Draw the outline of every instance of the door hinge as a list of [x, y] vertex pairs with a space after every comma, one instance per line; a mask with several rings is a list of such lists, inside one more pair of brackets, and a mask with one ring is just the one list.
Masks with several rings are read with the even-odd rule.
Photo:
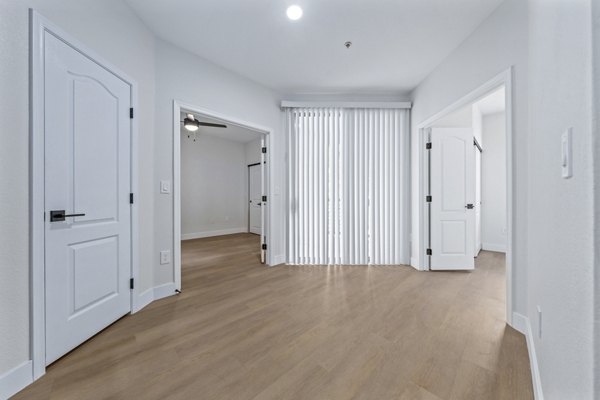
[[426, 202], [430, 202], [428, 203], [432, 202], [432, 197], [431, 195], [427, 195], [426, 198]]
[[130, 108], [130, 119], [133, 119], [134, 117], [134, 108]]
[[262, 201], [265, 202], [267, 202], [267, 196], [265, 195], [262, 196]]
[[428, 248], [426, 251], [426, 255], [427, 255], [431, 256], [432, 254], [432, 249]]
[[130, 281], [130, 289], [134, 289], [134, 278], [131, 278]]
[[262, 244], [262, 250], [267, 250], [267, 244], [265, 243], [266, 244]]
[[429, 142], [427, 143], [426, 144], [426, 149], [428, 150], [432, 149], [432, 144], [433, 143]]
[[134, 194], [132, 193], [130, 193], [130, 197], [129, 198], [130, 204], [134, 204]]
[[266, 147], [262, 147], [262, 153], [267, 153], [267, 148]]

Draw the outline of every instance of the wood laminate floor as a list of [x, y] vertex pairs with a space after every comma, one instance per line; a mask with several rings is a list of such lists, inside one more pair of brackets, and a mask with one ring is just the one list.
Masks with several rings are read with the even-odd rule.
[[501, 253], [481, 252], [475, 272], [418, 272], [410, 267], [350, 267], [282, 266], [268, 268], [259, 264], [258, 237], [250, 233], [187, 241], [183, 243], [183, 293], [151, 304], [139, 313], [125, 317], [49, 367], [45, 376], [17, 395], [15, 399], [256, 399], [298, 399], [317, 400], [340, 399], [406, 400], [473, 399], [533, 399], [531, 377], [525, 337], [504, 324], [504, 257]]

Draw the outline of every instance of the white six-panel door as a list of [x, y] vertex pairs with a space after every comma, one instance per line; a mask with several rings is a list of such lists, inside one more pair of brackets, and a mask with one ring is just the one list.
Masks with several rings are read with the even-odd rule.
[[[131, 85], [46, 31], [44, 68], [45, 94], [45, 240], [46, 320], [46, 364], [51, 363], [130, 311], [130, 287], [131, 230], [129, 197], [130, 189], [130, 123]], [[64, 217], [60, 214], [86, 214], [78, 217]], [[52, 210], [56, 221], [51, 221]]]
[[432, 200], [430, 204], [431, 209], [430, 220], [431, 248], [430, 269], [435, 270], [469, 270], [474, 268], [475, 222], [475, 160], [473, 148], [473, 135], [471, 129], [455, 128], [433, 128], [431, 132], [430, 169], [430, 180]]

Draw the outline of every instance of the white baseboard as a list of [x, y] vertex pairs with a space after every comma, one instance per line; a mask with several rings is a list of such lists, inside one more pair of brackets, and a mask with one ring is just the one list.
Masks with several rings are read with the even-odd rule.
[[416, 258], [412, 257], [410, 259], [410, 266], [414, 268], [415, 270], [420, 271], [426, 271], [426, 267], [425, 266], [421, 267], [418, 263]]
[[153, 301], [154, 301], [154, 288], [149, 288], [137, 296], [137, 300], [136, 298], [133, 305], [132, 313], [135, 313], [139, 311], [145, 307]]
[[270, 266], [274, 266], [287, 263], [286, 262], [286, 258], [285, 255], [276, 255], [272, 257]]
[[31, 360], [29, 360], [8, 371], [0, 376], [0, 399], [7, 399], [14, 395], [33, 382], [33, 364]]
[[506, 246], [505, 244], [501, 244], [489, 243], [484, 242], [483, 244], [482, 242], [482, 250], [492, 251], [497, 252], [501, 252], [506, 253]]
[[537, 400], [544, 400], [539, 369], [535, 348], [535, 344], [533, 339], [533, 335], [529, 318], [519, 313], [513, 312], [513, 327], [518, 331], [524, 334], [526, 338], [527, 346], [530, 362], [530, 366], [532, 377], [532, 381], [534, 393], [534, 398]]
[[153, 299], [154, 301], [167, 297], [172, 296], [177, 294], [176, 289], [175, 283], [168, 283], [153, 288]]
[[186, 233], [181, 235], [181, 240], [189, 240], [210, 237], [226, 235], [240, 233], [248, 233], [248, 227], [239, 227], [237, 228], [232, 228], [220, 230], [209, 231], [190, 233]]

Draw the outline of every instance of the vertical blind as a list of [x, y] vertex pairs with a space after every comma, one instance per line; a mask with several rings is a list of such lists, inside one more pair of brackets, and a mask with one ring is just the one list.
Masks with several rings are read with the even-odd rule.
[[375, 264], [380, 265], [408, 264], [409, 254], [408, 230], [409, 226], [409, 111], [405, 109], [294, 108], [286, 110], [288, 151], [288, 263], [326, 265], [336, 264], [353, 265]]

